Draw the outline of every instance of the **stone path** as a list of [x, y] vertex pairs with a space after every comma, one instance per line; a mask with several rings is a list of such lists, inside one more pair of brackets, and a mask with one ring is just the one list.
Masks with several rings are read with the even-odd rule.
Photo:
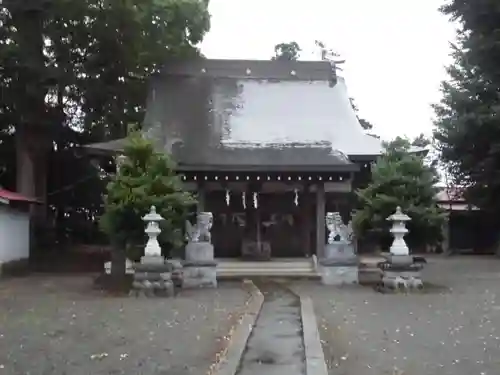
[[248, 340], [237, 375], [305, 375], [306, 371], [300, 307], [299, 298], [279, 285], [268, 283], [262, 283], [257, 285], [264, 295], [264, 302], [254, 328]]

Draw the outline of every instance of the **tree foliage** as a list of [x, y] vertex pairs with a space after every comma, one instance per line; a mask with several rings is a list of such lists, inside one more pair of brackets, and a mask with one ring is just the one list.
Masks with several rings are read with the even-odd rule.
[[412, 146], [420, 147], [425, 148], [431, 145], [432, 141], [423, 133], [421, 133], [413, 139], [411, 143]]
[[184, 224], [190, 209], [197, 202], [190, 193], [183, 191], [181, 178], [175, 172], [175, 164], [166, 153], [155, 151], [153, 143], [142, 136], [140, 132], [134, 131], [128, 137], [123, 156], [119, 163], [119, 167], [116, 174], [108, 184], [104, 201], [104, 213], [99, 221], [102, 229], [112, 240], [116, 244], [144, 244], [144, 223], [141, 218], [149, 212], [151, 206], [155, 206], [157, 211], [165, 220], [160, 223], [162, 231], [158, 241], [163, 245], [162, 248], [173, 249], [179, 248], [183, 243], [183, 232]]
[[389, 246], [392, 240], [389, 230], [391, 224], [385, 219], [396, 211], [397, 206], [401, 206], [402, 210], [412, 218], [408, 226], [410, 232], [406, 239], [411, 250], [422, 249], [427, 245], [437, 244], [441, 239], [441, 228], [443, 221], [443, 216], [436, 202], [437, 189], [434, 184], [438, 181], [436, 170], [424, 163], [423, 157], [408, 152], [411, 145], [409, 140], [397, 137], [394, 141], [385, 144], [385, 152], [378, 160], [372, 169], [372, 180], [366, 188], [358, 190], [357, 194], [361, 208], [354, 217], [354, 225], [358, 234], [362, 237], [371, 234], [376, 236], [383, 247]]
[[295, 61], [299, 59], [300, 55], [301, 49], [298, 43], [294, 41], [290, 42], [285, 42], [277, 44], [274, 49], [275, 51], [275, 56], [272, 57], [272, 60], [289, 61]]
[[448, 69], [449, 78], [442, 83], [442, 98], [439, 104], [434, 106], [437, 118], [434, 131], [437, 147], [454, 183], [465, 188], [465, 196], [472, 203], [486, 210], [500, 213], [500, 124], [499, 120], [500, 102], [500, 67], [497, 62], [500, 55], [500, 9], [497, 1], [453, 0], [441, 8], [442, 12], [460, 23], [457, 43], [453, 45], [453, 63]]
[[[101, 195], [105, 184], [99, 179], [98, 170], [80, 150], [80, 145], [124, 137], [129, 123], [140, 123], [144, 116], [148, 77], [161, 69], [162, 63], [171, 58], [182, 58], [200, 55], [197, 45], [202, 39], [209, 26], [208, 0], [25, 0], [4, 0], [0, 6], [0, 88], [2, 100], [0, 104], [0, 149], [2, 173], [0, 183], [7, 188], [16, 189], [16, 175], [27, 174], [29, 178], [17, 180], [17, 189], [28, 194], [24, 185], [29, 184], [31, 172], [48, 170], [48, 181], [40, 178], [40, 189], [33, 193], [39, 195], [48, 192], [47, 203], [61, 219], [78, 216], [89, 223], [99, 212]], [[30, 142], [39, 148], [44, 140], [47, 147], [36, 153], [28, 150], [33, 169], [22, 166], [25, 159], [17, 158], [21, 163], [16, 167], [16, 154]]]
[[363, 129], [367, 131], [371, 131], [373, 128], [373, 124], [366, 120], [360, 117], [358, 113], [359, 111], [359, 109], [355, 103], [354, 99], [353, 98], [349, 98], [352, 107], [355, 112], [359, 122]]

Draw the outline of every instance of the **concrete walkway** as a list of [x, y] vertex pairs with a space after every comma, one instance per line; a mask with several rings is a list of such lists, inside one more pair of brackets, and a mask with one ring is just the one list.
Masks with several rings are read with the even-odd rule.
[[251, 290], [252, 296], [247, 305], [247, 310], [236, 329], [232, 333], [229, 346], [209, 375], [327, 375], [328, 373], [312, 301], [308, 296], [301, 296], [298, 290], [292, 289], [276, 280], [268, 279], [253, 282], [249, 280], [245, 282]]
[[300, 301], [298, 297], [282, 287], [275, 284], [263, 283], [258, 287], [264, 295], [264, 302], [252, 333], [249, 338], [241, 360], [238, 375], [306, 375], [306, 368], [301, 316]]

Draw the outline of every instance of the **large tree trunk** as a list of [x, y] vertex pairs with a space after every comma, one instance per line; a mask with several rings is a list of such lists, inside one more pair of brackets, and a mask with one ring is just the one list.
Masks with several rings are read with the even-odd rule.
[[120, 279], [126, 274], [126, 255], [125, 246], [120, 242], [113, 242], [112, 246], [111, 257], [111, 274], [113, 278]]
[[37, 129], [26, 125], [20, 126], [16, 129], [16, 167], [17, 171], [16, 178], [16, 188], [18, 192], [29, 197], [35, 197], [42, 203], [39, 205], [34, 205], [32, 212], [37, 222], [45, 222], [47, 211], [46, 207], [47, 187], [47, 171], [48, 155], [50, 151], [50, 141], [45, 135], [42, 129]]
[[125, 244], [120, 241], [112, 241], [111, 260], [111, 282], [109, 286], [112, 291], [118, 292], [122, 292], [128, 290], [128, 287], [126, 271], [126, 253]]
[[20, 65], [17, 83], [24, 97], [19, 101], [18, 108], [22, 118], [16, 127], [16, 165], [17, 169], [16, 188], [21, 194], [38, 198], [44, 204], [34, 207], [35, 218], [42, 223], [46, 216], [47, 160], [52, 144], [48, 135], [49, 127], [45, 97], [48, 91], [44, 52], [43, 13], [40, 2], [27, 3], [23, 6], [11, 8], [13, 22], [17, 29], [16, 39], [20, 52]]

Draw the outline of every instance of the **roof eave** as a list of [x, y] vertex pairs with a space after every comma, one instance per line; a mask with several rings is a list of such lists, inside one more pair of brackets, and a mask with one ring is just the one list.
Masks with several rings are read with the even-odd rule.
[[189, 61], [183, 60], [170, 60], [163, 65], [161, 71], [155, 77], [178, 76], [223, 78], [279, 80], [329, 80], [333, 86], [337, 80], [336, 70], [333, 63], [326, 61], [305, 61], [301, 60], [295, 61], [228, 59], [194, 59]]
[[182, 164], [178, 164], [177, 170], [181, 172], [221, 172], [225, 171], [230, 172], [301, 172], [305, 173], [310, 172], [329, 172], [333, 173], [340, 172], [355, 172], [359, 171], [359, 166], [354, 163], [347, 163], [349, 164], [335, 165], [337, 164], [327, 165], [207, 165], [197, 164], [190, 165]]
[[118, 154], [124, 153], [124, 145], [126, 138], [118, 139], [106, 142], [99, 142], [80, 146], [88, 155], [103, 156], [112, 156]]

